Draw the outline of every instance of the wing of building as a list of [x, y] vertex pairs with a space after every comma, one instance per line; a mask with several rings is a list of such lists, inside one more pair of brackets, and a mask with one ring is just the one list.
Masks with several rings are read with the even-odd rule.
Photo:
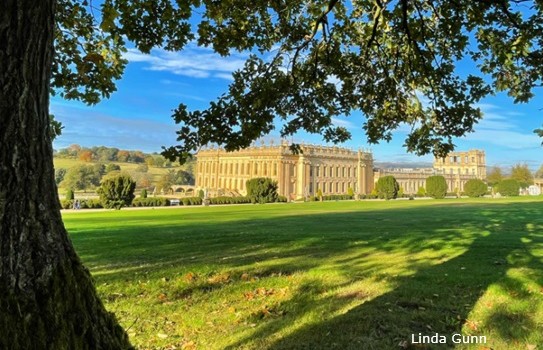
[[261, 177], [267, 177], [277, 181], [279, 194], [291, 199], [302, 198], [308, 196], [315, 196], [320, 188], [324, 195], [347, 193], [350, 187], [354, 193], [369, 194], [372, 190], [374, 185], [373, 172], [373, 158], [370, 152], [360, 150], [354, 151], [346, 148], [309, 145], [301, 145], [301, 154], [293, 154], [287, 143], [283, 142], [279, 145], [272, 145], [257, 147], [251, 147], [240, 151], [228, 152], [220, 148], [208, 148], [197, 153], [197, 164], [196, 187], [208, 189], [212, 195], [222, 194], [233, 195], [246, 195], [246, 181], [252, 178]]
[[426, 188], [426, 180], [429, 176], [438, 175], [445, 177], [448, 187], [448, 192], [453, 193], [463, 192], [465, 183], [471, 179], [486, 180], [486, 165], [485, 152], [481, 150], [471, 150], [466, 152], [451, 152], [446, 158], [435, 158], [433, 168], [404, 169], [377, 169], [374, 176], [376, 182], [380, 177], [390, 175], [394, 176], [403, 190], [407, 194], [416, 194], [419, 188]]

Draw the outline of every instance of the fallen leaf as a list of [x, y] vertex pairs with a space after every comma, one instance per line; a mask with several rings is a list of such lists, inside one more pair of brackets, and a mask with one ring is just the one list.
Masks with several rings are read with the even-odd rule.
[[196, 345], [194, 341], [187, 341], [189, 342], [185, 342], [182, 346], [181, 349], [186, 350], [191, 350], [196, 349]]
[[168, 338], [168, 335], [167, 334], [159, 333], [158, 332], [157, 336], [162, 339]]

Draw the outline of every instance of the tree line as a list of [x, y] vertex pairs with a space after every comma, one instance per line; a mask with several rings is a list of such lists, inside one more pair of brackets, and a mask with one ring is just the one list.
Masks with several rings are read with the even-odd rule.
[[99, 146], [89, 147], [91, 148], [83, 147], [77, 144], [73, 144], [65, 148], [55, 151], [54, 156], [58, 158], [77, 159], [86, 162], [100, 162], [105, 163], [110, 162], [133, 163], [144, 163], [149, 166], [160, 167], [171, 167], [173, 162], [156, 153], [149, 154], [138, 150], [124, 150], [113, 147]]

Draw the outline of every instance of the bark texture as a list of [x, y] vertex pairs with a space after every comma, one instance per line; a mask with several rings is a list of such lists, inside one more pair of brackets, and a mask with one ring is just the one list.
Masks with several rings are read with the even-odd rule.
[[55, 0], [1, 0], [0, 5], [0, 349], [122, 349], [131, 348], [126, 334], [98, 298], [88, 270], [82, 265], [73, 248], [62, 222], [54, 177], [52, 145], [49, 134], [49, 87], [53, 50]]

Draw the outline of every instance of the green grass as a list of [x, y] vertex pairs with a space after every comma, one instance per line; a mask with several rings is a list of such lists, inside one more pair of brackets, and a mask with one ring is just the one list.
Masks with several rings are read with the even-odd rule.
[[456, 332], [487, 337], [487, 344], [457, 345], [457, 348], [528, 349], [543, 342], [543, 198], [522, 198], [513, 200], [447, 200], [371, 202], [336, 202], [189, 208], [64, 214], [65, 222], [78, 253], [95, 278], [98, 290], [107, 308], [115, 313], [136, 346], [142, 349], [332, 349], [401, 349], [398, 344], [409, 341], [412, 333], [451, 335]]

